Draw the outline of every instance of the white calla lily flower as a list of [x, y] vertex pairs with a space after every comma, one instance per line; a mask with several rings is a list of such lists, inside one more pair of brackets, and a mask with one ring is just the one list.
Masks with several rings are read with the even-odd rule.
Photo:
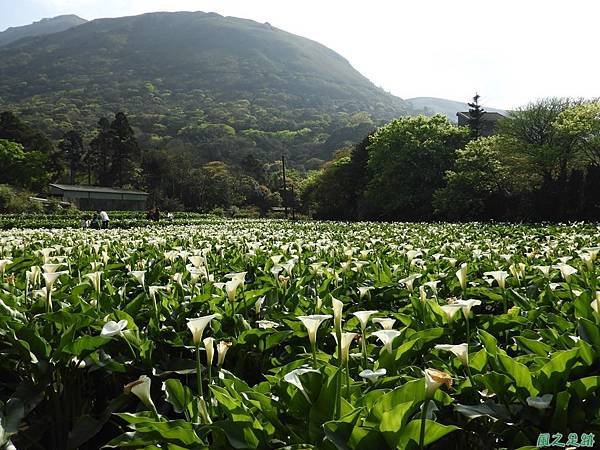
[[100, 293], [101, 283], [101, 278], [102, 272], [98, 271], [96, 272], [88, 273], [84, 275], [85, 277], [89, 279], [94, 290], [98, 293]]
[[549, 278], [550, 274], [551, 266], [540, 266], [538, 265], [533, 267], [541, 271], [544, 276], [544, 277]]
[[270, 329], [279, 327], [281, 325], [276, 322], [268, 320], [258, 320], [256, 323], [260, 329]]
[[344, 306], [343, 302], [333, 297], [332, 298], [332, 304], [334, 321], [334, 325], [336, 332], [341, 332], [342, 328], [342, 318], [343, 306]]
[[412, 274], [405, 278], [398, 281], [398, 283], [404, 285], [407, 289], [408, 290], [412, 292], [414, 289], [414, 281], [422, 277], [422, 274], [418, 273], [419, 274]]
[[358, 311], [353, 313], [354, 316], [358, 318], [359, 322], [360, 322], [361, 330], [365, 330], [367, 326], [369, 318], [374, 314], [378, 313], [378, 311], [373, 310], [369, 310], [367, 311]]
[[208, 337], [204, 339], [203, 338], [203, 342], [205, 350], [207, 357], [207, 364], [208, 366], [212, 366], [214, 355], [214, 345], [215, 339], [212, 337]]
[[145, 288], [145, 277], [146, 271], [144, 270], [138, 270], [136, 271], [131, 271], [130, 270], [129, 275], [134, 277], [138, 283], [143, 287], [141, 288]]
[[121, 320], [117, 322], [111, 320], [104, 325], [101, 331], [100, 336], [104, 337], [111, 338], [118, 335], [122, 335], [123, 330], [127, 329], [128, 324], [127, 320]]
[[364, 370], [359, 373], [359, 377], [367, 379], [369, 382], [373, 383], [376, 382], [379, 377], [384, 376], [387, 372], [385, 368], [383, 368], [375, 371], [369, 370], [371, 369]]
[[55, 264], [45, 263], [47, 264], [42, 265], [42, 268], [45, 273], [54, 273], [64, 264], [59, 263]]
[[360, 286], [357, 288], [359, 292], [359, 298], [362, 299], [366, 296], [369, 298], [370, 298], [370, 291], [374, 289], [374, 287], [372, 286]]
[[381, 341], [385, 348], [388, 353], [392, 353], [392, 345], [394, 339], [402, 334], [399, 330], [391, 330], [383, 329], [385, 330], [380, 330], [372, 333], [371, 335], [377, 337]]
[[187, 324], [188, 328], [192, 333], [193, 337], [193, 341], [196, 346], [198, 346], [202, 340], [203, 333], [205, 329], [210, 323], [214, 319], [220, 319], [222, 315], [218, 314], [209, 315], [197, 318], [189, 319]]
[[349, 351], [351, 344], [358, 335], [357, 333], [347, 332], [341, 332], [341, 346], [339, 342], [337, 342], [337, 334], [334, 332], [330, 333], [334, 336], [337, 345], [341, 347], [341, 351], [342, 365], [344, 365], [348, 362], [349, 356]]
[[487, 272], [484, 272], [484, 276], [491, 276], [496, 282], [501, 289], [505, 289], [506, 283], [506, 279], [508, 276], [508, 272], [504, 271], [491, 271]]
[[263, 296], [256, 300], [255, 305], [255, 310], [256, 316], [259, 316], [263, 305], [266, 298], [266, 296]]
[[233, 278], [225, 283], [224, 288], [225, 291], [229, 300], [234, 302], [238, 287], [242, 285], [244, 283], [238, 278]]
[[66, 271], [61, 271], [59, 272], [51, 272], [43, 273], [42, 275], [45, 281], [46, 286], [47, 290], [51, 290], [56, 281], [60, 276], [68, 274], [68, 272]]
[[371, 322], [378, 324], [385, 330], [391, 330], [396, 321], [396, 319], [390, 318], [374, 318]]
[[462, 263], [460, 267], [456, 272], [456, 276], [458, 279], [462, 290], [466, 290], [467, 278], [467, 270], [468, 268], [467, 263]]
[[560, 263], [556, 265], [555, 264], [554, 268], [559, 269], [560, 272], [562, 277], [565, 281], [565, 282], [569, 283], [571, 276], [578, 272], [578, 270], [570, 265], [565, 263]]
[[448, 351], [452, 353], [466, 366], [468, 365], [468, 346], [467, 342], [462, 344], [455, 345], [445, 344], [438, 344], [433, 348], [444, 351]]
[[12, 260], [10, 259], [0, 259], [0, 276], [2, 276], [3, 275], [5, 271], [7, 266], [10, 264], [12, 264]]
[[137, 396], [144, 405], [156, 413], [156, 409], [151, 397], [150, 388], [151, 390], [151, 379], [145, 375], [141, 375], [138, 380], [132, 382], [128, 384], [124, 387], [125, 394], [132, 393]]
[[546, 394], [541, 396], [529, 397], [525, 400], [530, 407], [540, 410], [544, 410], [549, 408], [553, 398], [553, 394]]
[[450, 389], [452, 385], [452, 377], [447, 373], [436, 369], [428, 368], [424, 370], [425, 376], [425, 382], [426, 398], [429, 399], [433, 398], [434, 394], [440, 386], [445, 385]]
[[309, 403], [311, 402], [300, 379], [301, 376], [307, 373], [320, 373], [318, 370], [310, 368], [301, 367], [293, 370], [285, 375], [283, 379], [288, 383], [296, 387], [304, 396]]
[[322, 322], [333, 317], [330, 315], [309, 315], [307, 316], [298, 316], [297, 319], [301, 321], [307, 330], [310, 343], [314, 346], [316, 342], [317, 331]]
[[223, 365], [226, 354], [230, 347], [233, 345], [232, 342], [226, 341], [220, 341], [217, 345], [217, 364], [219, 368]]
[[471, 312], [472, 307], [476, 306], [481, 305], [482, 301], [475, 299], [469, 299], [467, 300], [456, 300], [454, 304], [460, 306], [465, 316], [465, 317], [469, 317]]
[[445, 313], [449, 323], [453, 322], [455, 316], [457, 312], [462, 310], [462, 306], [454, 303], [451, 304], [443, 305], [440, 307], [444, 313]]

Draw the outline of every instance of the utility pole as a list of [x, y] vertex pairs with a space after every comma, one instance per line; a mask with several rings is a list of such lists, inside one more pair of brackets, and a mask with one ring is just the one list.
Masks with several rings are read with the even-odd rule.
[[287, 191], [286, 181], [285, 162], [285, 157], [286, 156], [282, 155], [282, 163], [283, 183], [283, 200], [285, 215], [286, 220], [288, 217], [288, 212]]
[[294, 186], [292, 183], [291, 188], [291, 200], [292, 216], [292, 220], [295, 221], [295, 199], [294, 190]]

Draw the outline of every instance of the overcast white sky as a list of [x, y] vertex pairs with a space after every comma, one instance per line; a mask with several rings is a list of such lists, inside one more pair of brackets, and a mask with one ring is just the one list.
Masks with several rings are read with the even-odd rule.
[[482, 96], [483, 104], [491, 107], [514, 108], [537, 98], [551, 96], [600, 97], [600, 62], [598, 47], [600, 40], [600, 1], [594, 0], [265, 0], [0, 0], [0, 30], [60, 14], [73, 13], [87, 19], [123, 16], [155, 11], [209, 11], [266, 22], [284, 30], [316, 40], [341, 54], [357, 69], [379, 86], [401, 97], [432, 96], [458, 100], [469, 99], [477, 90]]

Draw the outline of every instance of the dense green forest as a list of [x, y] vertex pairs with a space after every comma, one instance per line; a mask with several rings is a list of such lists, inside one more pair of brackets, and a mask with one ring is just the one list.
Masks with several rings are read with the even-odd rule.
[[[275, 206], [287, 205], [315, 218], [353, 220], [551, 220], [600, 219], [600, 115], [597, 101], [552, 98], [538, 101], [509, 113], [491, 137], [479, 138], [473, 123], [470, 128], [457, 127], [444, 116], [414, 115], [416, 107], [377, 88], [338, 54], [317, 43], [256, 22], [204, 13], [155, 13], [132, 17], [94, 20], [54, 34], [38, 36], [30, 29], [20, 31], [33, 34], [0, 47], [0, 152], [2, 158], [0, 211], [27, 210], [30, 194], [44, 194], [50, 181], [148, 189], [151, 204], [171, 210], [206, 211], [246, 209], [263, 216]], [[287, 160], [287, 187], [282, 180], [282, 156]]]
[[2, 172], [0, 182], [28, 190], [43, 190], [50, 180], [149, 189], [152, 203], [171, 210], [212, 211], [216, 209], [252, 208], [258, 214], [267, 214], [273, 206], [286, 204], [307, 215], [323, 219], [354, 220], [522, 220], [527, 221], [600, 220], [600, 102], [551, 98], [536, 102], [514, 111], [497, 125], [497, 134], [478, 138], [474, 122], [470, 127], [457, 127], [442, 115], [401, 117], [373, 130], [354, 146], [341, 148], [322, 168], [304, 173], [288, 168], [286, 191], [283, 184], [281, 161], [265, 161], [249, 151], [237, 165], [217, 160], [199, 164], [192, 154], [181, 153], [174, 155], [165, 150], [148, 150], [141, 147], [126, 115], [119, 111], [112, 120], [101, 118], [91, 140], [87, 141], [75, 130], [66, 131], [59, 141], [54, 142], [12, 113], [5, 112], [0, 115], [0, 152], [8, 170]]
[[53, 139], [58, 141], [66, 131], [78, 128], [87, 139], [92, 138], [97, 120], [123, 110], [127, 115], [143, 148], [165, 151], [172, 155], [189, 154], [197, 166], [216, 160], [238, 165], [251, 151], [260, 160], [275, 161], [284, 153], [298, 170], [316, 168], [341, 146], [357, 141], [373, 126], [410, 112], [404, 101], [377, 88], [339, 55], [318, 43], [254, 21], [198, 12], [194, 13], [156, 13], [124, 18], [95, 20], [59, 33], [22, 39], [0, 48], [0, 110], [13, 110]]
[[497, 135], [477, 138], [468, 127], [455, 127], [443, 115], [400, 118], [379, 128], [353, 148], [342, 149], [319, 172], [313, 173], [306, 183], [302, 192], [303, 204], [319, 218], [352, 220], [361, 219], [390, 220], [520, 220], [525, 221], [600, 220], [600, 103], [596, 101], [552, 98], [538, 101], [516, 110], [498, 124]]
[[[59, 141], [55, 142], [11, 112], [1, 112], [0, 117], [0, 154], [3, 164], [0, 174], [0, 183], [11, 186], [0, 191], [0, 211], [24, 211], [36, 206], [27, 204], [26, 200], [31, 193], [43, 193], [51, 182], [58, 182], [149, 189], [151, 205], [171, 210], [209, 211], [242, 207], [251, 207], [259, 214], [265, 214], [271, 207], [282, 204], [283, 184], [281, 178], [281, 161], [271, 162], [259, 161], [252, 153], [248, 153], [237, 166], [220, 161], [213, 161], [198, 165], [188, 153], [173, 155], [166, 151], [142, 150], [126, 115], [121, 112], [116, 113], [113, 119], [100, 118], [92, 138], [87, 142], [77, 130], [72, 129], [65, 132]], [[296, 170], [288, 169], [288, 189], [302, 179]], [[293, 199], [287, 198], [290, 205]]]

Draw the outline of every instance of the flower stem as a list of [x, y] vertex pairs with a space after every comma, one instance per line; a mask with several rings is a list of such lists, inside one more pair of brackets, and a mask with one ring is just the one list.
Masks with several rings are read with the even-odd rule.
[[346, 361], [346, 397], [349, 402], [350, 400], [350, 382], [349, 367], [349, 363], [350, 362]]
[[212, 383], [212, 364], [208, 364], [208, 384], [207, 397], [208, 409], [211, 415], [213, 415], [212, 407], [212, 403], [210, 400], [210, 394], [211, 394], [210, 390], [210, 386]]
[[[200, 398], [203, 399], [203, 392], [201, 375], [200, 354], [200, 349], [199, 344], [196, 344], [196, 376], [197, 392]], [[197, 420], [198, 418], [198, 414], [196, 418]]]
[[128, 346], [131, 352], [133, 357], [133, 361], [132, 361], [134, 364], [137, 357], [137, 355], [134, 350], [131, 344], [127, 338], [125, 333], [121, 332], [120, 333], [121, 337], [124, 339]]
[[419, 439], [419, 450], [423, 450], [424, 446], [425, 430], [426, 420], [428, 407], [430, 399], [427, 398], [424, 403], [421, 418], [420, 436]]
[[361, 332], [362, 349], [363, 357], [363, 362], [364, 366], [363, 368], [365, 371], [368, 367], [367, 351], [366, 342], [365, 329], [363, 328], [362, 327]]
[[474, 388], [475, 386], [472, 376], [470, 368], [468, 364], [468, 363], [465, 365], [469, 381]]
[[[342, 383], [341, 378], [341, 374], [337, 377], [336, 386], [336, 392], [337, 396], [336, 401], [336, 409], [335, 418], [339, 419], [341, 412], [341, 387]], [[337, 346], [337, 355], [340, 373], [343, 370], [344, 364], [342, 360], [342, 351], [341, 346], [342, 342], [341, 333], [341, 329], [338, 327], [336, 327], [336, 337], [338, 345]]]

